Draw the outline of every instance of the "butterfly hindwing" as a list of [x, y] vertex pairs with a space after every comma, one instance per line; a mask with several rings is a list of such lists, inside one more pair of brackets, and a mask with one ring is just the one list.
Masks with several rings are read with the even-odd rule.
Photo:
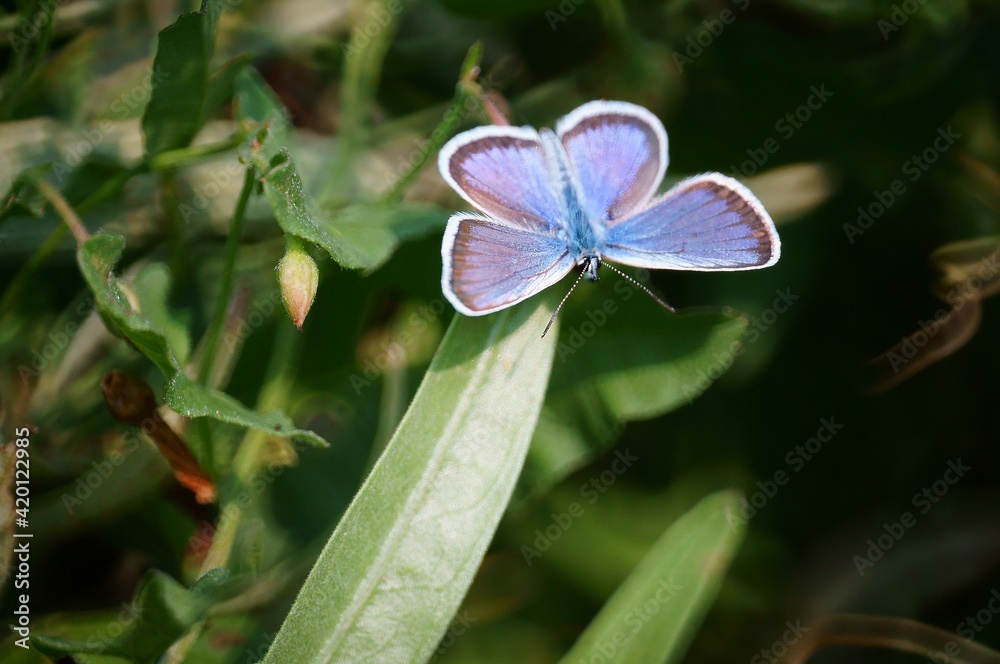
[[726, 271], [762, 268], [775, 264], [780, 256], [780, 242], [773, 222], [758, 199], [743, 185], [734, 179], [718, 173], [710, 173], [683, 180], [647, 208], [625, 219], [608, 229], [602, 254], [606, 260], [642, 268], [707, 271]]
[[558, 122], [556, 132], [576, 177], [587, 214], [591, 219], [610, 225], [644, 207], [660, 185], [667, 165], [667, 136], [662, 124], [656, 116], [642, 107], [623, 102], [595, 101], [580, 106]]

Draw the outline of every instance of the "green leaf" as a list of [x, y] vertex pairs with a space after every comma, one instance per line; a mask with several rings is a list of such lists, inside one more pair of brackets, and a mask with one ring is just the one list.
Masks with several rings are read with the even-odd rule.
[[95, 297], [95, 307], [110, 330], [127, 340], [155, 364], [169, 380], [166, 397], [167, 403], [177, 412], [188, 417], [206, 417], [325, 447], [326, 442], [313, 432], [296, 428], [291, 420], [280, 412], [260, 414], [244, 406], [232, 397], [220, 391], [193, 382], [184, 375], [181, 364], [188, 354], [189, 344], [186, 328], [168, 311], [169, 274], [165, 266], [158, 264], [147, 266], [137, 278], [133, 289], [142, 311], [134, 308], [127, 297], [123, 286], [113, 274], [113, 270], [124, 249], [124, 237], [110, 234], [98, 234], [83, 244], [78, 251], [78, 264]]
[[275, 640], [265, 662], [392, 661], [425, 661], [434, 651], [467, 590], [506, 507], [524, 459], [544, 395], [555, 344], [555, 335], [538, 338], [551, 312], [547, 301], [537, 299], [485, 318], [455, 317], [410, 407], [389, 444], [326, 545]]
[[51, 169], [51, 164], [43, 164], [25, 170], [13, 180], [8, 191], [0, 200], [0, 221], [17, 214], [28, 214], [34, 217], [42, 217], [45, 207], [45, 201], [33, 183]]
[[246, 52], [237, 55], [220, 66], [208, 79], [205, 96], [202, 106], [199, 127], [203, 125], [215, 115], [223, 105], [233, 97], [235, 89], [235, 80], [253, 59], [253, 53]]
[[[101, 233], [94, 236], [80, 246], [77, 253], [77, 261], [84, 278], [94, 295], [96, 308], [110, 331], [124, 338], [155, 364], [168, 377], [180, 370], [181, 364], [172, 351], [165, 332], [148, 317], [134, 308], [127, 297], [123, 286], [113, 274], [113, 269], [124, 251], [125, 239], [119, 235]], [[154, 304], [153, 309], [159, 314], [161, 308]]]
[[12, 53], [8, 58], [6, 69], [0, 88], [0, 120], [7, 120], [18, 104], [28, 96], [24, 90], [46, 55], [53, 31], [53, 21], [56, 9], [46, 0], [29, 0], [20, 4], [19, 20], [4, 41], [12, 48]]
[[717, 595], [726, 571], [745, 534], [745, 522], [738, 515], [741, 497], [734, 491], [723, 491], [705, 498], [667, 530], [610, 599], [561, 661], [567, 664], [583, 661], [613, 661], [619, 664], [681, 661], [699, 625]]
[[228, 62], [213, 77], [210, 68], [214, 45], [217, 19], [222, 5], [216, 0], [205, 0], [199, 11], [181, 15], [177, 21], [160, 32], [153, 67], [151, 95], [142, 118], [142, 129], [144, 134], [147, 159], [169, 150], [186, 147], [193, 139], [210, 115], [218, 109], [232, 85], [233, 78], [246, 61], [246, 56], [239, 56]]
[[190, 350], [190, 343], [187, 326], [168, 309], [168, 301], [171, 285], [171, 275], [168, 267], [162, 263], [152, 263], [142, 268], [136, 276], [133, 287], [142, 308], [142, 315], [162, 331], [172, 356], [181, 364], [186, 363]]
[[292, 139], [287, 113], [274, 93], [254, 70], [247, 70], [236, 79], [236, 117], [239, 122], [266, 124], [266, 131], [256, 133], [251, 131], [240, 151], [244, 163], [252, 164], [262, 175], [261, 184], [279, 225], [284, 232], [321, 247], [343, 267], [372, 271], [387, 261], [401, 241], [443, 227], [447, 214], [435, 206], [407, 203], [390, 205], [374, 204], [360, 204], [328, 210], [319, 207], [308, 193], [289, 149]]
[[264, 170], [265, 174], [261, 181], [278, 223], [285, 232], [322, 247], [338, 263], [350, 269], [374, 270], [388, 260], [398, 245], [400, 240], [443, 225], [446, 215], [437, 208], [425, 205], [405, 204], [391, 206], [368, 204], [347, 207], [324, 214], [315, 210], [315, 205], [305, 192], [301, 178], [287, 149], [281, 148], [278, 155]]
[[529, 494], [543, 491], [608, 449], [626, 422], [659, 416], [683, 406], [701, 394], [734, 360], [732, 349], [747, 325], [744, 317], [723, 313], [683, 313], [667, 316], [656, 310], [653, 320], [643, 316], [641, 301], [625, 302], [636, 291], [615, 289], [617, 299], [591, 300], [585, 315], [567, 316], [558, 345], [552, 379], [518, 493]]
[[325, 440], [313, 432], [296, 428], [292, 420], [279, 411], [263, 414], [248, 408], [231, 396], [220, 391], [194, 382], [179, 372], [169, 382], [167, 388], [166, 401], [173, 410], [187, 417], [209, 417], [216, 420], [254, 429], [276, 436], [285, 437], [319, 446], [327, 446]]
[[[246, 68], [236, 78], [234, 84], [234, 116], [238, 123], [267, 125], [267, 132], [259, 148], [264, 163], [269, 163], [279, 152], [282, 147], [290, 147], [292, 143], [291, 123], [286, 110], [278, 97], [255, 69]], [[251, 155], [251, 143], [258, 137], [251, 131], [240, 151], [245, 156]]]
[[205, 617], [207, 610], [221, 598], [230, 584], [228, 573], [218, 569], [201, 576], [189, 590], [169, 576], [157, 570], [149, 571], [141, 582], [131, 608], [107, 623], [104, 630], [96, 629], [90, 633], [98, 638], [81, 639], [65, 635], [51, 636], [36, 632], [31, 638], [32, 644], [42, 652], [54, 658], [83, 655], [107, 655], [121, 657], [133, 662], [146, 663], [156, 662], [166, 649], [190, 627]]
[[[671, 478], [669, 487], [662, 491], [652, 492], [619, 479], [619, 473], [614, 473], [613, 487], [606, 483], [607, 471], [623, 470], [627, 473], [647, 460], [634, 449], [620, 447], [612, 456], [567, 479], [543, 495], [520, 504], [505, 517], [503, 528], [504, 540], [521, 554], [517, 559], [529, 567], [540, 565], [557, 572], [568, 583], [597, 602], [604, 602], [628, 576], [668, 526], [697, 504], [705, 495], [723, 488], [749, 482], [748, 475], [728, 465], [716, 464]], [[564, 522], [568, 515], [572, 517], [571, 524], [553, 541], [543, 535], [553, 523]]]

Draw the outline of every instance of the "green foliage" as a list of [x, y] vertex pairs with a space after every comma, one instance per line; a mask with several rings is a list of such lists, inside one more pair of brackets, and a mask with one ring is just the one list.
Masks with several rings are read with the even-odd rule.
[[553, 311], [536, 303], [525, 303], [488, 319], [455, 318], [402, 422], [317, 560], [266, 660], [307, 662], [356, 661], [384, 658], [396, 661], [423, 661], [432, 654], [473, 578], [511, 494], [523, 462], [544, 395], [554, 348], [554, 335], [540, 341], [537, 332]]
[[[0, 422], [30, 429], [30, 526], [0, 513], [0, 608], [9, 618], [23, 591], [31, 594], [31, 637], [0, 642], [0, 661], [32, 663], [414, 661], [493, 663], [743, 661], [787, 645], [785, 620], [842, 611], [903, 616], [951, 629], [982, 609], [996, 585], [994, 442], [996, 320], [1000, 145], [995, 93], [1000, 15], [989, 3], [743, 2], [370, 2], [346, 14], [333, 4], [272, 0], [165, 4], [26, 0], [0, 19], [5, 55], [0, 94], [0, 367]], [[546, 127], [584, 101], [601, 98], [640, 102], [665, 121], [670, 138], [669, 182], [714, 169], [745, 179], [777, 221], [784, 248], [779, 265], [756, 273], [629, 273], [679, 308], [669, 315], [614, 273], [574, 291], [548, 336], [539, 336], [568, 283], [486, 318], [455, 315], [441, 291], [440, 234], [450, 213], [469, 207], [434, 172], [438, 149], [457, 131], [495, 121]], [[149, 385], [165, 430], [116, 423], [101, 393], [112, 370]], [[943, 484], [948, 491], [874, 562], [868, 547], [917, 506], [912, 497]], [[30, 588], [14, 587], [13, 533], [31, 531]], [[957, 484], [939, 480], [950, 460], [972, 468]], [[995, 620], [975, 635], [982, 648], [998, 643]], [[15, 497], [15, 475], [3, 471], [0, 496]], [[940, 132], [958, 137], [935, 149]]]
[[175, 23], [160, 32], [152, 72], [152, 92], [142, 118], [147, 158], [152, 159], [166, 151], [186, 147], [202, 127], [231, 96], [234, 79], [249, 60], [248, 56], [237, 56], [213, 72], [211, 68], [216, 36], [216, 27], [223, 4], [220, 0], [205, 0], [199, 11], [180, 16]]
[[99, 634], [102, 638], [73, 638], [83, 630], [80, 624], [70, 633], [62, 636], [33, 636], [33, 644], [44, 653], [54, 658], [66, 656], [97, 655], [116, 657], [140, 664], [151, 664], [158, 661], [163, 652], [194, 623], [203, 618], [207, 611], [223, 597], [229, 575], [223, 570], [214, 570], [198, 579], [190, 589], [184, 587], [167, 575], [154, 570], [148, 573], [140, 583], [135, 597], [127, 612], [129, 619], [117, 623], [121, 618], [120, 614], [102, 625], [89, 624], [90, 635]]
[[746, 524], [737, 516], [742, 497], [732, 492], [724, 492], [707, 497], [670, 527], [648, 552], [561, 661], [565, 662], [590, 661], [601, 655], [623, 663], [683, 661], [687, 648], [706, 613], [717, 595], [726, 571], [744, 536]]

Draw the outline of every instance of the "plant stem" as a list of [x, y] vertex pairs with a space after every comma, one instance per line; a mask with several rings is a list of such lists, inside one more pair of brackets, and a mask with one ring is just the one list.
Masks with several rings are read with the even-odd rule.
[[[365, 11], [359, 13], [346, 53], [345, 68], [341, 90], [341, 103], [339, 141], [327, 181], [328, 198], [338, 201], [346, 200], [350, 190], [356, 152], [368, 137], [367, 123], [374, 100], [383, 63], [398, 25], [398, 19], [401, 9], [390, 11], [385, 0], [375, 0], [366, 4]], [[374, 36], [368, 35], [365, 30], [367, 19], [376, 14], [389, 17]]]
[[210, 375], [221, 332], [225, 323], [226, 313], [231, 295], [236, 255], [240, 245], [243, 222], [248, 201], [255, 184], [254, 169], [247, 167], [243, 186], [234, 212], [227, 239], [225, 260], [222, 273], [220, 289], [213, 318], [206, 333], [198, 371], [198, 381], [204, 385]]
[[76, 212], [59, 191], [43, 179], [38, 179], [34, 183], [39, 192], [52, 206], [73, 234], [79, 247], [91, 237]]
[[168, 171], [179, 166], [187, 165], [198, 160], [227, 152], [240, 145], [243, 139], [242, 135], [236, 134], [227, 140], [207, 145], [193, 146], [167, 151], [157, 155], [150, 162], [150, 170], [155, 171]]
[[[227, 566], [237, 532], [242, 521], [245, 508], [240, 503], [250, 504], [243, 495], [250, 490], [250, 482], [259, 468], [268, 438], [266, 433], [256, 430], [250, 430], [246, 434], [233, 459], [231, 465], [236, 493], [227, 496], [220, 512], [219, 523], [201, 569], [202, 574], [213, 568]], [[279, 323], [264, 384], [256, 405], [257, 411], [264, 412], [282, 408], [288, 399], [293, 380], [293, 370], [298, 350], [300, 336], [293, 326]]]
[[470, 112], [466, 107], [466, 103], [471, 100], [476, 102], [474, 111], [481, 109], [482, 105], [478, 98], [483, 89], [475, 81], [482, 55], [482, 45], [476, 42], [469, 50], [463, 62], [460, 75], [452, 102], [442, 119], [432, 132], [426, 144], [417, 159], [386, 193], [382, 196], [381, 201], [386, 204], [398, 202], [402, 197], [406, 189], [417, 176], [432, 155], [436, 154]]
[[[59, 223], [19, 271], [5, 291], [0, 302], [0, 321], [13, 310], [37, 270], [58, 247], [66, 233], [68, 225]], [[135, 175], [145, 172], [145, 164], [138, 166], [120, 173], [107, 180], [76, 206], [77, 215], [82, 215], [98, 204], [109, 198], [122, 187], [125, 182]]]

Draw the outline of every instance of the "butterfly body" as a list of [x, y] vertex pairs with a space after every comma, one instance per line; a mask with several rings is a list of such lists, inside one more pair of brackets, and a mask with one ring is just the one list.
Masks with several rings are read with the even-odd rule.
[[438, 165], [446, 181], [481, 213], [457, 213], [450, 218], [442, 246], [444, 294], [465, 315], [482, 315], [505, 308], [542, 290], [579, 267], [583, 279], [598, 281], [598, 268], [607, 261], [650, 269], [733, 270], [763, 268], [776, 262], [781, 249], [774, 226], [760, 202], [741, 183], [715, 172], [684, 180], [660, 198], [652, 199], [667, 166], [667, 135], [658, 119], [646, 109], [627, 103], [599, 101], [585, 104], [561, 119], [554, 130], [496, 126], [473, 129], [456, 136], [442, 148]]

